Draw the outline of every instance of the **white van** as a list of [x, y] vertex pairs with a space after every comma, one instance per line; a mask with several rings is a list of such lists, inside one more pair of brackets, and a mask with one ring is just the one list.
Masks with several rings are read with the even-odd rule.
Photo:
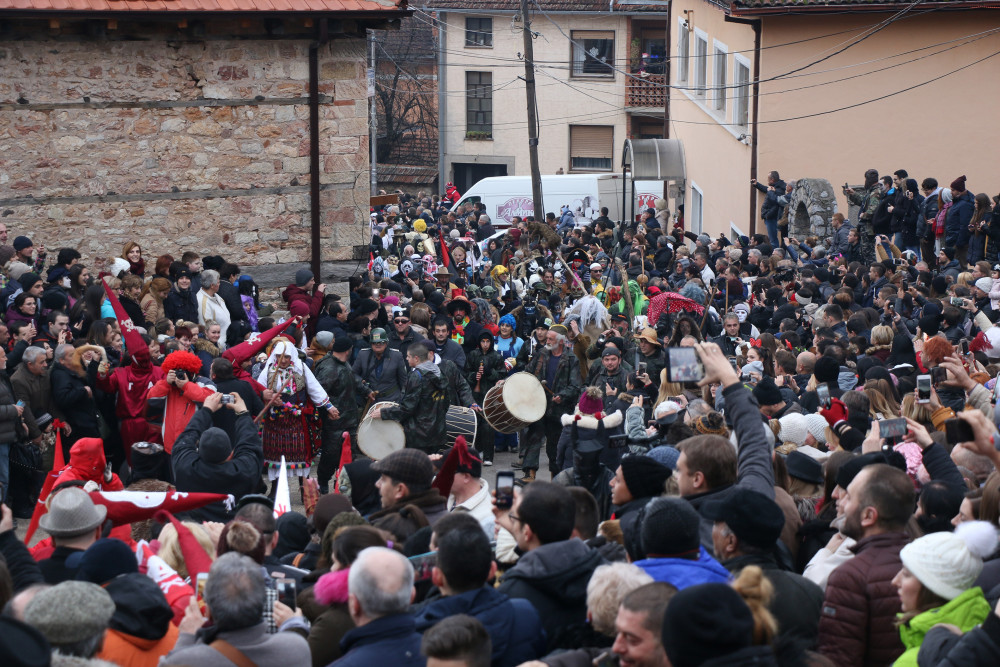
[[[631, 191], [631, 183], [619, 174], [582, 174], [578, 175], [542, 175], [542, 196], [546, 211], [555, 213], [558, 219], [562, 206], [569, 206], [579, 226], [599, 217], [601, 208], [608, 207], [610, 220], [619, 221], [629, 214], [629, 210], [622, 211], [622, 183]], [[532, 183], [529, 176], [504, 176], [483, 178], [466, 192], [455, 206], [482, 202], [495, 228], [504, 228], [510, 225], [514, 216], [525, 217], [533, 214]], [[663, 196], [663, 181], [637, 181], [635, 214], [639, 215], [642, 210], [654, 207], [655, 200]], [[535, 218], [541, 220], [544, 216], [540, 215]]]

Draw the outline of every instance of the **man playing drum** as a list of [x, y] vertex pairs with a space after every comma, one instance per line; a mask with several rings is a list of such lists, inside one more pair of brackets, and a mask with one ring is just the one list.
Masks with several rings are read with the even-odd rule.
[[370, 414], [371, 418], [398, 421], [405, 431], [406, 447], [419, 449], [429, 453], [435, 453], [445, 446], [446, 418], [449, 403], [447, 381], [440, 369], [434, 362], [434, 354], [425, 342], [410, 344], [407, 351], [406, 360], [411, 369], [406, 382], [402, 399], [397, 407], [376, 408]]

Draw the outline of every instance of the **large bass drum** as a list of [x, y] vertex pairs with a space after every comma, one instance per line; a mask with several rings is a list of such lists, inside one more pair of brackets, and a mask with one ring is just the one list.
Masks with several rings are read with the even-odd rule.
[[404, 449], [405, 445], [405, 432], [400, 423], [396, 421], [372, 418], [374, 410], [381, 408], [398, 407], [396, 402], [381, 401], [373, 404], [359, 426], [357, 433], [359, 449], [370, 458], [377, 461], [396, 451]]
[[529, 372], [518, 372], [499, 382], [486, 393], [483, 409], [486, 420], [497, 432], [508, 434], [522, 430], [530, 424], [539, 421], [544, 416], [546, 408], [546, 394], [541, 382]]
[[448, 409], [446, 417], [446, 445], [451, 446], [459, 435], [464, 437], [469, 447], [474, 445], [477, 432], [477, 420], [476, 413], [470, 408], [455, 405], [451, 405]]

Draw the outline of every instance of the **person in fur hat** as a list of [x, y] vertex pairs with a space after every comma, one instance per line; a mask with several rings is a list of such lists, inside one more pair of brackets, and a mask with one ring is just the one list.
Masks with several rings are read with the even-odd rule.
[[101, 436], [93, 390], [87, 382], [89, 365], [105, 358], [104, 348], [87, 344], [76, 349], [71, 344], [61, 344], [55, 350], [50, 378], [53, 399], [60, 407], [70, 428], [69, 436], [62, 439], [65, 461], [69, 458], [70, 447], [77, 439], [88, 437], [97, 438]]

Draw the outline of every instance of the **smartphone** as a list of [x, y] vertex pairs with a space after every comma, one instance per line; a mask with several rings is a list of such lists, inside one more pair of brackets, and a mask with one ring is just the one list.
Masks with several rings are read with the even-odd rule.
[[414, 569], [414, 583], [432, 580], [432, 571], [436, 564], [437, 552], [428, 552], [414, 556], [408, 558]]
[[967, 356], [969, 353], [969, 342], [966, 338], [961, 341], [962, 356]]
[[297, 607], [297, 595], [296, 584], [294, 580], [288, 580], [276, 579], [276, 589], [278, 592], [278, 601], [287, 606], [294, 611]]
[[828, 386], [821, 384], [817, 386], [816, 390], [819, 400], [820, 404], [825, 408], [829, 408], [831, 405], [831, 399]]
[[891, 419], [879, 421], [880, 436], [883, 438], [897, 440], [902, 438], [906, 435], [908, 428], [905, 418]]
[[199, 604], [203, 606], [204, 598], [204, 593], [208, 578], [208, 572], [202, 572], [197, 575], [196, 582], [196, 599]]
[[729, 357], [729, 360], [730, 364], [735, 372], [739, 373], [740, 369], [740, 368], [737, 362], [737, 358], [735, 357]]
[[698, 357], [695, 349], [691, 347], [676, 347], [667, 349], [668, 381], [676, 383], [688, 383], [697, 382], [704, 378], [704, 366]]
[[975, 437], [971, 425], [966, 421], [956, 418], [945, 420], [945, 429], [947, 442], [952, 445], [964, 442], [974, 441]]
[[925, 404], [929, 403], [932, 385], [931, 375], [918, 375], [916, 379], [917, 400], [915, 401], [919, 404]]
[[513, 502], [514, 476], [514, 471], [498, 471], [497, 475], [496, 490], [496, 505], [498, 509], [511, 509]]
[[952, 306], [962, 307], [964, 304], [964, 299], [957, 297], [951, 297], [949, 301]]
[[941, 366], [938, 366], [931, 369], [930, 375], [932, 380], [932, 383], [936, 386], [943, 382], [947, 380], [947, 369]]
[[637, 374], [640, 375], [645, 374], [647, 371], [647, 362], [639, 362], [637, 365]]

